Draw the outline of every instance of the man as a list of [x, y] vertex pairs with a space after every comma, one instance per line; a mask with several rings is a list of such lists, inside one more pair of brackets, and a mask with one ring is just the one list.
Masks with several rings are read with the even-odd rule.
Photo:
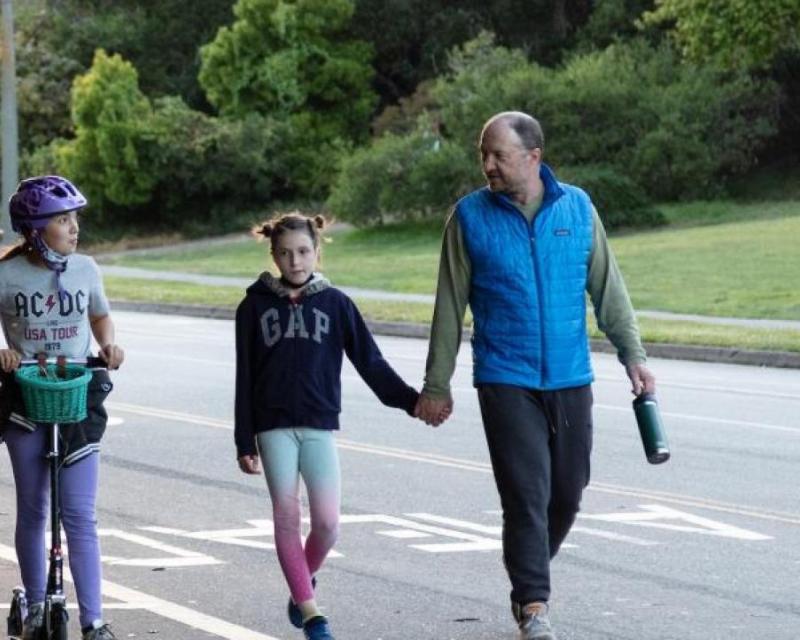
[[512, 584], [511, 601], [521, 640], [555, 640], [549, 620], [550, 575], [549, 565], [574, 522], [584, 488], [588, 485], [592, 430], [592, 372], [586, 324], [586, 291], [592, 301], [598, 325], [613, 343], [631, 381], [633, 394], [655, 391], [655, 379], [647, 368], [634, 312], [600, 220], [586, 192], [558, 181], [542, 159], [544, 141], [539, 121], [523, 112], [501, 112], [485, 122], [480, 139], [482, 168], [489, 185], [460, 199], [446, 224], [424, 388], [415, 413], [434, 427], [453, 409], [450, 388], [467, 303], [474, 316], [473, 350], [474, 376], [493, 470], [503, 510], [503, 558]]

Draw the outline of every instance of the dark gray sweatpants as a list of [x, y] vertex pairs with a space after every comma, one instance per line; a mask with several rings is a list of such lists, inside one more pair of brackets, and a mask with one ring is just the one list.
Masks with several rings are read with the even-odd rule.
[[574, 522], [579, 508], [583, 490], [589, 483], [592, 440], [592, 391], [590, 385], [553, 391], [542, 391], [505, 385], [484, 384], [477, 387], [488, 446], [503, 513], [503, 556], [512, 586], [511, 601], [522, 605], [536, 601], [548, 601], [550, 596], [550, 559], [554, 557]]

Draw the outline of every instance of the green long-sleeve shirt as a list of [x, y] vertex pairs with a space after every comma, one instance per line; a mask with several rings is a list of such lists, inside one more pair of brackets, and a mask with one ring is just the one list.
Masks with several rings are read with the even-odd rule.
[[[431, 396], [444, 396], [450, 394], [450, 380], [454, 372], [457, 353], [461, 342], [463, 322], [469, 298], [471, 278], [471, 264], [457, 216], [452, 212], [446, 223], [443, 239], [433, 319], [423, 392]], [[598, 326], [617, 349], [619, 360], [624, 364], [644, 363], [646, 359], [634, 311], [622, 276], [608, 242], [605, 230], [597, 212], [593, 208], [593, 245], [590, 257], [586, 289], [593, 305]], [[530, 222], [541, 206], [541, 196], [537, 201], [517, 207]]]

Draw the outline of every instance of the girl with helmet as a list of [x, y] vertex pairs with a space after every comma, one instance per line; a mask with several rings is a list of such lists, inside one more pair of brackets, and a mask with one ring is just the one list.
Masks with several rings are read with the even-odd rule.
[[[43, 604], [46, 588], [45, 531], [49, 497], [48, 461], [43, 457], [47, 438], [46, 429], [27, 419], [13, 373], [23, 359], [35, 358], [39, 354], [80, 359], [90, 355], [93, 336], [100, 348], [99, 354], [111, 370], [120, 367], [125, 352], [115, 344], [115, 333], [99, 270], [93, 258], [76, 253], [79, 231], [77, 212], [88, 204], [86, 199], [70, 181], [58, 176], [42, 176], [22, 180], [9, 202], [12, 228], [24, 238], [0, 256], [0, 319], [7, 347], [0, 350], [0, 437], [8, 445], [15, 481], [17, 499], [16, 550], [29, 607], [23, 626], [23, 640], [36, 640], [43, 625]], [[111, 640], [116, 638], [102, 618], [100, 553], [95, 515], [98, 474], [98, 451], [108, 417], [102, 403], [112, 387], [106, 370], [95, 370], [88, 389], [88, 418], [62, 431], [61, 504], [63, 523], [69, 547], [69, 561], [78, 598], [83, 640]]]

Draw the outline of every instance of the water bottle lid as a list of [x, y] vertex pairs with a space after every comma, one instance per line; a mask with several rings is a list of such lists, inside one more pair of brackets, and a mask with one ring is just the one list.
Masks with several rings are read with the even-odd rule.
[[633, 400], [633, 406], [635, 407], [642, 404], [649, 403], [657, 404], [656, 396], [652, 393], [642, 393]]

